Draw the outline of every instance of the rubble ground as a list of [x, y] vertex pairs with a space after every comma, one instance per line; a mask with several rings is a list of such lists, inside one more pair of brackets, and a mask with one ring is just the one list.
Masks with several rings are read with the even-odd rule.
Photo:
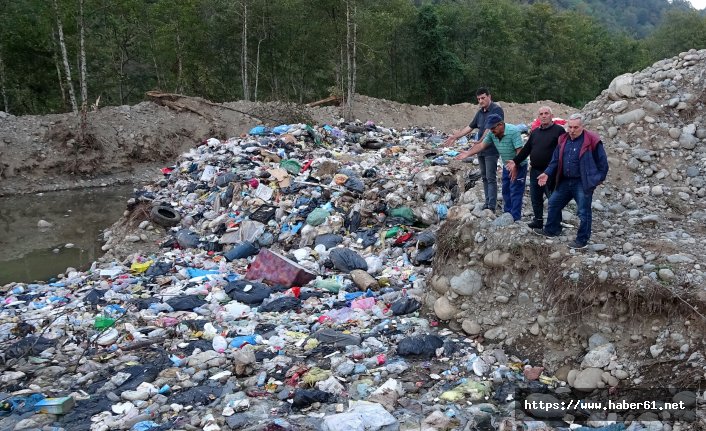
[[[4, 363], [0, 382], [5, 402], [0, 408], [2, 429], [141, 430], [177, 429], [338, 430], [511, 430], [521, 424], [527, 429], [673, 430], [704, 429], [706, 413], [699, 385], [704, 381], [703, 261], [704, 173], [704, 77], [706, 50], [693, 51], [659, 62], [642, 72], [618, 77], [604, 93], [584, 108], [590, 127], [602, 133], [612, 167], [607, 180], [594, 194], [594, 236], [588, 249], [577, 251], [566, 248], [578, 222], [571, 206], [562, 214], [567, 226], [561, 236], [549, 240], [532, 234], [524, 222], [485, 209], [474, 165], [453, 160], [457, 150], [439, 147], [445, 136], [427, 126], [396, 129], [371, 122], [296, 123], [253, 128], [247, 136], [205, 140], [163, 169], [163, 178], [137, 191], [127, 203], [126, 216], [105, 233], [107, 255], [85, 272], [69, 269], [57, 279], [35, 284], [12, 283], [4, 286], [0, 322]], [[525, 407], [523, 400], [561, 401], [654, 386], [666, 387], [659, 402], [686, 402], [686, 410], [546, 411]]]

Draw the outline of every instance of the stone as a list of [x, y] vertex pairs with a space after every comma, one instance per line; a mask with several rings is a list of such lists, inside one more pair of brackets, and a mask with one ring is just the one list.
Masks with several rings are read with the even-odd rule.
[[572, 386], [579, 390], [585, 391], [589, 391], [600, 388], [605, 387], [602, 379], [603, 375], [603, 370], [599, 368], [588, 368], [578, 373]]
[[686, 170], [686, 176], [690, 178], [692, 178], [696, 177], [700, 175], [700, 170], [698, 166], [688, 166]]
[[437, 299], [434, 304], [434, 311], [438, 318], [442, 320], [450, 320], [456, 315], [458, 311], [454, 305], [450, 302], [448, 298], [444, 295]]
[[670, 263], [676, 264], [681, 263], [685, 263], [689, 264], [694, 262], [694, 259], [691, 258], [687, 256], [680, 254], [673, 254], [667, 256], [667, 261]]
[[626, 371], [622, 369], [615, 369], [617, 370], [613, 370], [612, 373], [616, 378], [620, 380], [624, 380], [628, 378], [629, 377], [629, 373]]
[[497, 297], [496, 295], [495, 301], [499, 303], [508, 303], [509, 301], [509, 297], [504, 295], [498, 295]]
[[629, 271], [629, 275], [630, 279], [635, 280], [637, 280], [640, 276], [640, 271], [634, 268]]
[[53, 224], [45, 220], [42, 219], [38, 221], [37, 226], [39, 228], [44, 229], [49, 228], [53, 226]]
[[484, 256], [484, 265], [494, 268], [498, 268], [506, 266], [509, 262], [510, 258], [510, 253], [504, 253], [499, 250], [494, 250]]
[[458, 295], [467, 296], [473, 295], [479, 292], [483, 287], [483, 282], [482, 277], [478, 272], [468, 269], [450, 279], [450, 289]]
[[601, 368], [606, 366], [609, 364], [612, 357], [615, 352], [615, 347], [610, 343], [601, 345], [588, 352], [585, 356], [581, 364], [582, 367], [587, 368]]
[[649, 350], [651, 355], [653, 358], [656, 358], [664, 351], [664, 347], [663, 347], [656, 344], [651, 346], [650, 346]]
[[688, 150], [693, 150], [699, 142], [699, 140], [696, 136], [682, 133], [679, 138], [679, 144], [681, 148]]
[[531, 334], [536, 336], [540, 334], [540, 329], [539, 324], [535, 322], [530, 328], [530, 332]]
[[628, 263], [633, 266], [639, 267], [644, 266], [645, 262], [644, 258], [640, 255], [639, 254], [635, 254], [628, 259]]
[[499, 327], [492, 328], [488, 330], [484, 333], [484, 338], [485, 338], [492, 341], [495, 340], [501, 340], [505, 338], [506, 336], [505, 332], [505, 328], [501, 326], [497, 326]]
[[124, 239], [128, 242], [139, 242], [141, 239], [139, 235], [126, 235]]
[[628, 107], [629, 103], [625, 100], [620, 100], [613, 103], [607, 107], [607, 109], [615, 113], [619, 113], [624, 111]]
[[674, 279], [675, 275], [673, 271], [667, 268], [663, 268], [658, 271], [658, 275], [661, 280], [669, 281]]
[[448, 278], [444, 276], [435, 275], [431, 280], [431, 285], [433, 290], [442, 295], [447, 293], [450, 287], [450, 284]]
[[681, 130], [678, 128], [670, 128], [668, 134], [669, 132], [669, 136], [673, 139], [678, 139], [681, 135]]
[[648, 112], [652, 114], [658, 114], [662, 112], [662, 106], [650, 100], [645, 100], [642, 105], [642, 108], [646, 110]]
[[687, 409], [696, 407], [697, 398], [697, 394], [691, 391], [682, 391], [677, 393], [673, 397], [671, 401], [677, 403], [682, 402]]
[[613, 138], [618, 135], [618, 130], [616, 127], [612, 126], [608, 128], [608, 136], [609, 138]]
[[619, 97], [631, 98], [635, 97], [635, 90], [633, 85], [634, 79], [632, 73], [628, 73], [617, 76], [613, 79], [610, 84], [608, 88], [609, 93]]
[[475, 320], [465, 319], [462, 323], [462, 327], [463, 331], [470, 335], [476, 335], [480, 333], [481, 332], [481, 328], [480, 324], [476, 321]]
[[614, 123], [619, 126], [622, 125], [639, 122], [641, 120], [645, 117], [646, 113], [641, 107], [637, 109], [633, 110], [623, 114], [617, 115], [614, 119]]
[[610, 342], [605, 336], [600, 333], [595, 333], [589, 338], [588, 343], [589, 350], [592, 350], [604, 345], [610, 344]]
[[609, 274], [607, 271], [603, 270], [598, 273], [598, 278], [601, 283], [605, 282], [608, 278]]
[[657, 186], [653, 186], [650, 193], [654, 196], [662, 196], [664, 193], [663, 186], [661, 185], [655, 185]]

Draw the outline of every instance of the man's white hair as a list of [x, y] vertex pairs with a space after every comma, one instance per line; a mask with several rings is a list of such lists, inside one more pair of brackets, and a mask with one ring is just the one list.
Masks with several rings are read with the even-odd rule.
[[583, 114], [579, 113], [573, 113], [569, 118], [569, 120], [579, 120], [582, 125], [584, 121], [584, 117]]
[[544, 110], [548, 110], [551, 115], [553, 115], [553, 113], [552, 109], [548, 106], [541, 106], [539, 109], [539, 111]]

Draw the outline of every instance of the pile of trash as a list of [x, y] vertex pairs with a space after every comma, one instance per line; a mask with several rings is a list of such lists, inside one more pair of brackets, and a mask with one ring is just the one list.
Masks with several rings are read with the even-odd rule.
[[[455, 150], [437, 148], [444, 138], [432, 130], [414, 129], [398, 131], [369, 123], [314, 127], [301, 124], [254, 128], [247, 137], [224, 141], [210, 139], [182, 156], [175, 165], [163, 169], [164, 178], [129, 199], [127, 217], [140, 231], [164, 232], [159, 253], [135, 253], [122, 260], [94, 264], [87, 272], [68, 270], [64, 277], [41, 284], [12, 283], [1, 288], [0, 330], [4, 365], [0, 383], [0, 425], [1, 429], [126, 430], [139, 431], [177, 429], [214, 431], [232, 429], [284, 430], [509, 429], [526, 414], [525, 429], [567, 429], [572, 422], [610, 429], [645, 429], [638, 420], [626, 428], [615, 414], [598, 416], [585, 409], [550, 417], [518, 406], [517, 393], [561, 390], [562, 382], [522, 356], [450, 328], [422, 311], [441, 221], [453, 214], [456, 203], [480, 201], [476, 174], [467, 168], [450, 167]], [[556, 391], [551, 397], [570, 396]]]

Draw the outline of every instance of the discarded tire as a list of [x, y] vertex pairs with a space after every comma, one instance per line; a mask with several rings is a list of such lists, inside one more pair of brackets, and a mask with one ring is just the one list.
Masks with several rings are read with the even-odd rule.
[[152, 208], [150, 215], [151, 220], [155, 223], [164, 227], [171, 227], [176, 225], [180, 222], [181, 218], [180, 214], [175, 210], [168, 206], [163, 205], [161, 206], [157, 206]]

